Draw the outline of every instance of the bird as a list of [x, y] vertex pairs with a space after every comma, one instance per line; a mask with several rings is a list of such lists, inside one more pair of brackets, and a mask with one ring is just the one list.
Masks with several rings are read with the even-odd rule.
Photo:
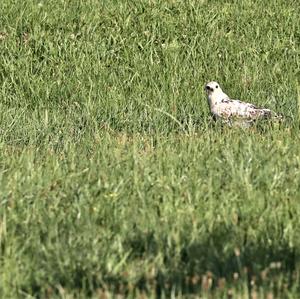
[[263, 108], [259, 108], [253, 104], [245, 102], [238, 100], [230, 99], [228, 95], [224, 93], [219, 84], [219, 83], [213, 81], [206, 83], [204, 88], [207, 94], [208, 102], [210, 110], [214, 120], [219, 120], [230, 125], [236, 125], [244, 127], [248, 127], [252, 125], [256, 120], [263, 119], [281, 119], [282, 117], [269, 109]]

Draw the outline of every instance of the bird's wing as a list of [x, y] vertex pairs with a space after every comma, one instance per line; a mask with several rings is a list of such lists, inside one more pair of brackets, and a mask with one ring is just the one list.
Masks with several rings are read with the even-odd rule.
[[249, 119], [266, 118], [271, 117], [272, 112], [268, 109], [261, 109], [250, 103], [243, 102], [238, 100], [233, 100], [228, 98], [224, 98], [226, 99], [222, 99], [217, 105], [216, 108], [216, 112], [220, 117], [227, 118], [238, 118]]

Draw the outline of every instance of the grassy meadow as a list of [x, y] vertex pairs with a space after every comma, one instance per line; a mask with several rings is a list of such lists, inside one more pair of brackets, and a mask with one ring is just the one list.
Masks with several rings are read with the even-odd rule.
[[[202, 298], [275, 299], [300, 298], [300, 129], [299, 123], [300, 79], [300, 6], [297, 0], [235, 0], [160, 0], [47, 0], [1, 0], [0, 5], [0, 289], [0, 298]], [[285, 115], [285, 121], [279, 125], [263, 123], [247, 130], [222, 127], [211, 120], [203, 87], [205, 82], [216, 80], [230, 96], [255, 103]]]

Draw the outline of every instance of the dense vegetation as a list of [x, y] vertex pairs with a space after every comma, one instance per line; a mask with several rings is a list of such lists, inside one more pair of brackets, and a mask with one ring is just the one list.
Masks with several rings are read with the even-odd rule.
[[[251, 298], [298, 298], [300, 278], [300, 137], [298, 116], [300, 53], [299, 1], [269, 0], [218, 1], [214, 0], [162, 1], [67, 0], [35, 1], [1, 0], [0, 5], [0, 236], [0, 298]], [[285, 115], [285, 122], [279, 125], [263, 123], [249, 130], [226, 128], [212, 122], [203, 89], [204, 83], [217, 80], [229, 95], [267, 107]]]

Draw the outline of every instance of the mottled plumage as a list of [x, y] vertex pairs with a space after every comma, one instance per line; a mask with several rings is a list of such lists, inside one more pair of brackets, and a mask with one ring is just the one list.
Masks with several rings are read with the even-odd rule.
[[276, 118], [280, 117], [270, 110], [269, 109], [259, 108], [254, 105], [250, 103], [244, 102], [237, 100], [230, 99], [227, 94], [224, 93], [217, 82], [210, 82], [205, 85], [205, 89], [207, 93], [208, 97], [208, 103], [212, 114], [215, 119], [220, 119], [224, 121], [229, 124], [238, 123], [244, 126], [249, 125], [258, 119], [269, 118]]

